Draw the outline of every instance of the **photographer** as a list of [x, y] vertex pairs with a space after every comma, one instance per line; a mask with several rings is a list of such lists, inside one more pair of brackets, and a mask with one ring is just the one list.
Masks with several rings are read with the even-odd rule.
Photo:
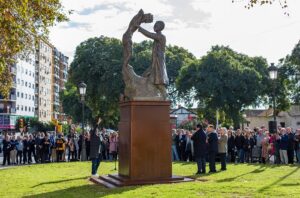
[[102, 147], [101, 143], [103, 140], [102, 135], [99, 133], [98, 128], [98, 127], [102, 120], [100, 119], [102, 118], [98, 118], [98, 120], [95, 126], [90, 132], [90, 157], [92, 161], [92, 177], [98, 177], [97, 171], [99, 166], [102, 159]]

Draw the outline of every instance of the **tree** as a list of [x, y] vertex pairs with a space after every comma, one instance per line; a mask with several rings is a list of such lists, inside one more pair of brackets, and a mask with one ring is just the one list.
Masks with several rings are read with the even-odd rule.
[[[75, 116], [75, 106], [78, 105], [77, 99], [74, 99], [76, 94], [76, 86], [80, 81], [84, 81], [87, 85], [86, 103], [93, 115], [89, 118], [100, 116], [103, 118], [102, 126], [109, 127], [116, 127], [119, 119], [119, 102], [120, 94], [123, 93], [124, 85], [122, 78], [122, 59], [123, 55], [122, 50], [122, 43], [118, 39], [101, 36], [102, 37], [88, 39], [80, 44], [76, 49], [75, 56], [70, 68], [69, 82], [73, 86], [67, 86], [66, 89], [62, 94], [64, 110], [69, 109], [70, 111], [65, 112], [72, 116]], [[191, 59], [195, 59], [195, 57], [185, 49], [175, 46], [168, 46], [166, 49], [166, 65], [170, 80], [170, 86], [175, 87], [175, 80], [178, 76], [178, 72], [183, 65]], [[144, 41], [140, 43], [134, 43], [133, 56], [130, 62], [134, 67], [135, 72], [140, 75], [151, 65], [152, 42], [148, 41]], [[175, 101], [177, 97], [171, 97]]]
[[[285, 10], [288, 8], [288, 4], [287, 0], [245, 0], [245, 8], [250, 9], [256, 6], [261, 5], [259, 6], [264, 5], [271, 5], [275, 3], [279, 3], [279, 4], [283, 10]], [[233, 4], [235, 2], [242, 2], [239, 0], [232, 0]], [[286, 11], [284, 13], [285, 15], [289, 15], [290, 14]]]
[[192, 90], [195, 92], [195, 97], [198, 101], [201, 107], [211, 109], [212, 113], [219, 109], [220, 112], [224, 111], [232, 120], [237, 127], [241, 118], [240, 111], [244, 108], [259, 102], [259, 97], [266, 95], [267, 85], [269, 85], [266, 60], [260, 57], [249, 57], [243, 54], [240, 54], [227, 47], [219, 46], [214, 46], [208, 53], [207, 55], [198, 60], [191, 62], [181, 69], [180, 74], [177, 80], [177, 87], [181, 95], [185, 95]]
[[70, 68], [70, 78], [69, 80], [72, 84], [77, 85], [83, 80], [87, 85], [86, 98], [86, 104], [91, 111], [93, 117], [100, 115], [104, 119], [102, 124], [107, 127], [116, 126], [118, 118], [118, 106], [119, 98], [124, 86], [122, 80], [121, 70], [122, 60], [122, 50], [121, 41], [117, 39], [100, 36], [102, 37], [89, 39], [81, 43], [76, 49], [75, 56]]
[[[82, 105], [80, 101], [80, 95], [79, 97], [77, 86], [71, 83], [72, 82], [67, 82], [65, 86], [66, 86], [66, 89], [61, 92], [60, 95], [60, 100], [61, 100], [64, 111], [67, 115], [72, 115], [73, 121], [76, 123], [81, 123], [82, 121]], [[85, 121], [91, 121], [92, 116], [92, 112], [91, 111], [87, 105], [84, 106]]]
[[[34, 47], [34, 39], [37, 37], [46, 37], [48, 34], [48, 28], [52, 26], [57, 22], [67, 21], [67, 17], [59, 0], [46, 0], [40, 1], [32, 0], [31, 1], [25, 0], [19, 0], [15, 1], [7, 0], [0, 0], [0, 30], [1, 34], [0, 41], [0, 75], [4, 72], [6, 72], [8, 67], [15, 62], [15, 57], [25, 51]], [[11, 86], [11, 76], [7, 74], [5, 79], [1, 78], [0, 85], [0, 93], [5, 97], [7, 97]]]
[[[300, 40], [295, 46], [293, 49], [291, 54], [280, 60], [281, 68], [280, 66], [279, 75], [279, 79], [280, 79], [282, 83], [284, 83], [287, 88], [287, 90], [284, 94], [288, 95], [289, 102], [293, 103], [294, 104], [300, 104], [300, 87], [298, 81], [299, 83], [300, 77]], [[279, 92], [283, 90], [277, 90]]]

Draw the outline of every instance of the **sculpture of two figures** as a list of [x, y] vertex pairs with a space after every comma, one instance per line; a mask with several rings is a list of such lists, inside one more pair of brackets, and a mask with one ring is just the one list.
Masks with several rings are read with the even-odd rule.
[[[143, 23], [149, 23], [153, 22], [153, 14], [144, 14], [143, 10], [140, 10], [132, 19], [126, 32], [124, 33], [122, 41], [123, 45], [123, 62], [122, 71], [123, 77], [125, 84], [125, 89], [124, 94], [126, 100], [166, 100], [167, 98], [166, 86], [168, 83], [168, 78], [166, 70], [165, 61], [165, 56], [166, 38], [161, 32], [164, 28], [164, 22], [158, 21], [155, 23], [154, 28], [155, 33], [149, 32], [141, 27], [139, 26]], [[132, 55], [132, 39], [133, 33], [137, 30], [147, 37], [153, 39], [152, 60], [151, 66], [144, 72], [142, 76], [137, 75], [134, 71], [133, 67], [129, 65], [129, 61]]]

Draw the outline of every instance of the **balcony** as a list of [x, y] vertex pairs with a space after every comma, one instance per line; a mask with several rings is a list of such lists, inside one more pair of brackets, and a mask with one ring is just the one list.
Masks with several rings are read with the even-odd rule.
[[8, 99], [4, 99], [4, 97], [0, 95], [0, 101], [16, 101], [16, 95], [14, 94], [10, 94], [9, 98]]
[[15, 114], [16, 113], [16, 109], [14, 108], [1, 108], [0, 111], [1, 114]]

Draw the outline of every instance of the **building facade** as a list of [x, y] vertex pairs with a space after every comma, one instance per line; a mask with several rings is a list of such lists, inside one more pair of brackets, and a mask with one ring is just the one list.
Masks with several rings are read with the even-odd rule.
[[68, 60], [69, 58], [55, 48], [54, 47], [53, 54], [53, 60], [54, 66], [52, 70], [53, 74], [52, 80], [53, 84], [51, 85], [53, 85], [52, 90], [53, 88], [52, 96], [53, 106], [52, 119], [56, 119], [61, 121], [66, 120], [65, 115], [63, 112], [62, 104], [61, 104], [59, 96], [59, 93], [65, 89], [65, 83], [67, 82], [68, 74]]
[[36, 89], [35, 92], [36, 97], [35, 104], [35, 114], [39, 119], [39, 121], [46, 122], [51, 121], [52, 115], [52, 78], [53, 56], [53, 46], [51, 45], [47, 42], [43, 40], [40, 40], [38, 46], [36, 50], [36, 60], [35, 75], [36, 73], [35, 84]]
[[4, 99], [0, 94], [0, 130], [11, 130], [15, 129], [16, 122], [19, 117], [37, 117], [39, 121], [48, 122], [54, 119], [61, 121], [67, 120], [63, 110], [59, 96], [60, 91], [64, 90], [68, 75], [68, 57], [59, 51], [47, 41], [40, 39], [37, 44], [35, 52], [23, 58], [18, 58], [15, 64], [9, 68], [13, 78], [13, 85], [8, 99]]
[[[274, 109], [270, 108], [269, 109], [259, 110], [247, 110], [245, 111], [246, 115], [246, 121], [245, 126], [249, 127], [251, 128], [264, 126], [268, 128], [268, 123], [273, 120], [273, 110]], [[300, 106], [298, 105], [292, 105], [290, 109], [287, 111], [282, 111], [276, 116], [277, 124], [278, 126], [287, 127], [292, 127], [295, 131], [295, 129], [300, 128]]]
[[18, 58], [15, 65], [10, 66], [10, 71], [12, 75], [13, 81], [13, 86], [12, 86], [8, 100], [3, 100], [5, 99], [0, 95], [0, 130], [11, 130], [15, 129], [15, 125], [18, 117], [34, 117], [34, 112], [35, 106], [34, 108], [35, 92], [34, 94], [35, 86], [35, 55], [31, 54], [24, 58]]
[[180, 106], [176, 109], [172, 109], [170, 112], [170, 117], [173, 129], [174, 128], [176, 128], [183, 124], [186, 121], [190, 120], [197, 119], [198, 116], [197, 115], [194, 110], [185, 108], [185, 107]]

